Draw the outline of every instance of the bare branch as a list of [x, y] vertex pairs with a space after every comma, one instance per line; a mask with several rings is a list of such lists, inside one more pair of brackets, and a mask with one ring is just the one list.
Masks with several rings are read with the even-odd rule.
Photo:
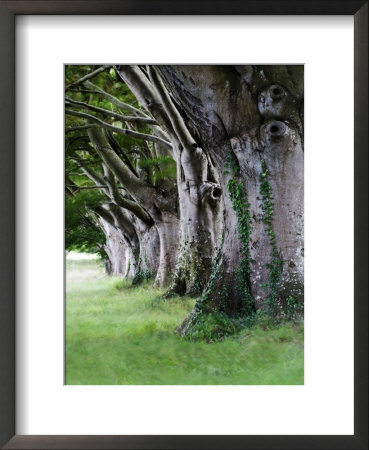
[[196, 150], [198, 146], [185, 125], [184, 121], [171, 99], [166, 88], [165, 87], [161, 78], [156, 70], [154, 66], [146, 66], [151, 80], [157, 91], [160, 98], [162, 104], [170, 120], [173, 128], [178, 138], [182, 144], [186, 149], [194, 149]]
[[134, 175], [138, 177], [138, 175], [133, 165], [130, 160], [127, 156], [125, 152], [116, 140], [111, 132], [107, 130], [106, 132], [106, 136], [110, 146], [121, 158], [124, 163], [131, 171]]
[[94, 127], [98, 127], [98, 125], [94, 124], [85, 124], [87, 125], [77, 126], [66, 128], [65, 133], [68, 133], [76, 131], [88, 129]]
[[171, 132], [171, 125], [169, 119], [153, 86], [150, 81], [138, 66], [125, 65], [119, 67], [117, 71], [120, 76], [126, 83], [138, 100], [158, 121], [162, 125], [166, 131]]
[[[104, 186], [105, 184], [103, 179], [95, 172], [86, 166], [84, 163], [77, 159], [74, 159], [74, 161], [77, 165], [88, 178], [95, 183], [95, 186]], [[101, 188], [105, 195], [109, 197], [109, 191], [107, 186]]]
[[65, 113], [73, 116], [80, 117], [87, 119], [93, 122], [98, 124], [102, 127], [110, 130], [114, 132], [122, 134], [135, 138], [163, 144], [170, 148], [173, 146], [168, 142], [156, 136], [147, 134], [141, 133], [134, 131], [113, 126], [92, 115], [78, 111], [75, 111], [67, 109], [66, 108]]
[[[65, 184], [65, 190], [68, 195], [74, 196], [77, 191], [76, 190], [77, 186], [75, 184], [70, 178], [68, 175], [65, 178], [65, 182], [67, 183], [68, 181], [69, 185]], [[73, 188], [75, 189], [72, 189]]]
[[66, 96], [67, 103], [80, 106], [85, 109], [89, 109], [98, 113], [108, 116], [113, 117], [122, 121], [123, 122], [140, 123], [144, 123], [150, 125], [157, 125], [157, 122], [153, 119], [145, 117], [130, 116], [126, 116], [115, 112], [98, 107], [82, 102], [76, 101]]
[[[99, 185], [86, 186], [70, 185], [66, 185], [69, 187], [75, 187], [79, 190], [94, 189], [105, 189], [109, 187], [107, 185], [97, 186]], [[118, 189], [122, 189], [121, 187], [117, 188]]]
[[77, 89], [70, 88], [69, 90], [68, 88], [68, 92], [84, 93], [89, 94], [99, 94], [99, 92], [90, 90], [88, 89], [79, 88]]
[[[154, 133], [159, 136], [168, 141], [172, 141], [172, 136], [175, 135], [173, 128], [159, 97], [156, 92], [153, 85], [141, 69], [137, 66], [119, 66], [119, 69], [115, 68], [117, 72], [130, 89], [137, 99], [146, 109], [156, 119], [160, 126], [152, 126]], [[166, 147], [165, 149], [158, 144], [157, 149], [158, 153], [163, 154], [169, 154]]]
[[71, 88], [73, 88], [81, 84], [90, 79], [112, 67], [112, 65], [103, 65], [94, 71], [81, 78], [75, 82], [68, 85], [65, 89], [66, 91]]
[[121, 184], [123, 186], [130, 192], [148, 199], [153, 195], [153, 188], [142, 182], [138, 177], [133, 174], [129, 168], [125, 165], [121, 159], [111, 147], [108, 141], [105, 130], [99, 128], [91, 128], [88, 132], [92, 144], [103, 161], [114, 174]]
[[149, 214], [136, 202], [129, 200], [125, 198], [118, 192], [113, 173], [109, 169], [105, 164], [104, 166], [104, 178], [108, 185], [110, 196], [115, 204], [134, 213], [141, 220], [148, 225], [152, 225], [153, 221]]
[[[113, 201], [118, 206], [126, 209], [132, 212], [145, 223], [149, 225], [153, 225], [153, 220], [146, 211], [135, 202], [124, 198], [118, 189], [125, 189], [124, 187], [116, 185], [112, 172], [103, 163], [104, 173], [104, 179], [88, 168], [78, 160], [75, 160], [76, 164], [80, 167], [86, 176], [96, 184], [93, 186], [88, 186], [68, 185], [73, 187], [78, 190], [89, 189], [101, 189], [107, 197]], [[103, 184], [105, 180], [107, 184]]]
[[113, 203], [108, 204], [110, 214], [114, 217], [115, 224], [125, 242], [134, 250], [137, 252], [139, 251], [139, 241], [136, 230], [132, 222], [130, 215], [124, 210]]
[[114, 218], [110, 212], [102, 206], [97, 206], [91, 209], [91, 211], [92, 211], [100, 217], [102, 218], [112, 226], [117, 229], [116, 224]]
[[130, 111], [139, 116], [149, 118], [149, 116], [142, 111], [130, 105], [119, 100], [118, 99], [92, 83], [88, 81], [84, 83], [85, 86], [97, 92], [102, 96], [120, 108], [124, 110]]

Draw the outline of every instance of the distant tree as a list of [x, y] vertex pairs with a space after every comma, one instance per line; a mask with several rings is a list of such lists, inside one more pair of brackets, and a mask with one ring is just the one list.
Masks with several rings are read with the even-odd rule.
[[91, 211], [101, 201], [101, 197], [95, 195], [90, 191], [79, 191], [77, 189], [73, 195], [69, 191], [66, 196], [65, 207], [65, 246], [66, 250], [70, 251], [74, 250], [78, 251], [99, 253], [104, 259], [106, 256], [104, 248], [106, 238], [95, 218], [91, 215]]

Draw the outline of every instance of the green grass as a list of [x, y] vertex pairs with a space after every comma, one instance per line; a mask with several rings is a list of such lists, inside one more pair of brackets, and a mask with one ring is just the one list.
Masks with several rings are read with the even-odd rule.
[[95, 261], [67, 261], [66, 340], [66, 385], [116, 385], [120, 384], [153, 385], [194, 385], [198, 384], [219, 385], [271, 385], [299, 385], [304, 383], [303, 354], [303, 324], [285, 324], [272, 328], [255, 326], [216, 343], [196, 342], [185, 340], [172, 332], [192, 310], [194, 299], [176, 297], [163, 300], [161, 290], [152, 288], [149, 282], [144, 285], [132, 288], [127, 281], [105, 276], [102, 264]]

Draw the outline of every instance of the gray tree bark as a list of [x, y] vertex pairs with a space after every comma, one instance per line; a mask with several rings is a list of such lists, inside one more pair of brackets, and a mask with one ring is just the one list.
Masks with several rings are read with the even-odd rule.
[[[179, 203], [180, 228], [176, 242], [172, 241], [164, 244], [170, 247], [174, 244], [178, 250], [174, 275], [167, 294], [186, 294], [190, 295], [199, 294], [205, 285], [211, 273], [213, 251], [216, 245], [216, 235], [218, 234], [221, 197], [221, 191], [217, 180], [215, 168], [206, 154], [190, 132], [177, 108], [162, 81], [161, 77], [154, 66], [147, 66], [147, 75], [137, 66], [116, 66], [117, 71], [130, 88], [142, 105], [156, 120], [160, 127], [160, 132], [171, 142], [172, 156], [176, 162], [177, 172], [177, 184]], [[161, 254], [166, 258], [167, 252], [163, 247]], [[177, 245], [179, 237], [179, 248]]]
[[[130, 193], [134, 200], [134, 208], [130, 206], [128, 201], [115, 194], [111, 193], [117, 203], [128, 208], [148, 227], [154, 223], [157, 233], [152, 235], [152, 248], [141, 249], [144, 256], [137, 258], [140, 252], [137, 248], [133, 252], [137, 261], [141, 262], [147, 258], [146, 254], [150, 254], [154, 257], [149, 265], [153, 266], [159, 260], [159, 266], [156, 272], [155, 285], [162, 287], [167, 286], [175, 267], [178, 248], [178, 234], [179, 224], [177, 200], [177, 192], [173, 183], [163, 183], [157, 186], [153, 186], [140, 179], [129, 170], [111, 147], [104, 130], [100, 129], [89, 129], [88, 133], [91, 141], [105, 165], [119, 181]], [[120, 228], [131, 226], [137, 235], [139, 227], [131, 215], [125, 222], [121, 221]], [[115, 220], [123, 219], [125, 215], [122, 207], [116, 208]], [[155, 253], [156, 246], [154, 241], [158, 238], [160, 242], [160, 254], [159, 259]], [[109, 176], [105, 179], [109, 184]], [[140, 212], [136, 211], [138, 206]], [[116, 216], [119, 211], [119, 217]]]
[[132, 252], [122, 239], [121, 235], [117, 229], [109, 223], [100, 218], [106, 238], [105, 250], [109, 260], [105, 262], [106, 271], [109, 275], [128, 278], [133, 278], [134, 274], [134, 260]]
[[[303, 228], [303, 167], [303, 66], [161, 66], [160, 71], [189, 129], [214, 164], [222, 194], [223, 204], [222, 228], [223, 242], [218, 261], [219, 277], [212, 281], [211, 289], [202, 299], [202, 309], [210, 311], [222, 310], [231, 315], [243, 311], [245, 291], [237, 287], [241, 261], [247, 259], [249, 267], [244, 273], [248, 279], [244, 285], [252, 298], [255, 308], [270, 308], [272, 299], [276, 309], [280, 308], [291, 295], [298, 302], [303, 302], [303, 261], [304, 255]], [[241, 196], [241, 203], [248, 204], [243, 210], [249, 230], [249, 237], [239, 239], [240, 214], [235, 206], [235, 193], [231, 194], [230, 186], [236, 186]], [[224, 163], [229, 160], [232, 167], [227, 170]], [[188, 321], [182, 327], [183, 332], [188, 326]]]

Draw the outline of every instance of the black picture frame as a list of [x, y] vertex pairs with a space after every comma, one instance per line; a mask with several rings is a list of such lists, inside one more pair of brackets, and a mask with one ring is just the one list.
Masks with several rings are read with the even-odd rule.
[[[0, 1], [0, 203], [3, 207], [0, 216], [0, 382], [0, 445], [7, 449], [245, 449], [368, 449], [368, 2], [364, 0], [157, 0], [25, 0]], [[283, 436], [207, 436], [134, 436], [130, 435], [112, 436], [55, 436], [15, 435], [15, 296], [16, 290], [15, 267], [15, 209], [15, 16], [22, 14], [125, 14], [160, 14], [257, 15], [354, 15], [355, 100], [354, 161], [355, 166], [354, 259], [355, 355], [354, 374], [354, 435], [342, 436], [327, 435], [321, 436], [303, 436], [299, 435]]]

